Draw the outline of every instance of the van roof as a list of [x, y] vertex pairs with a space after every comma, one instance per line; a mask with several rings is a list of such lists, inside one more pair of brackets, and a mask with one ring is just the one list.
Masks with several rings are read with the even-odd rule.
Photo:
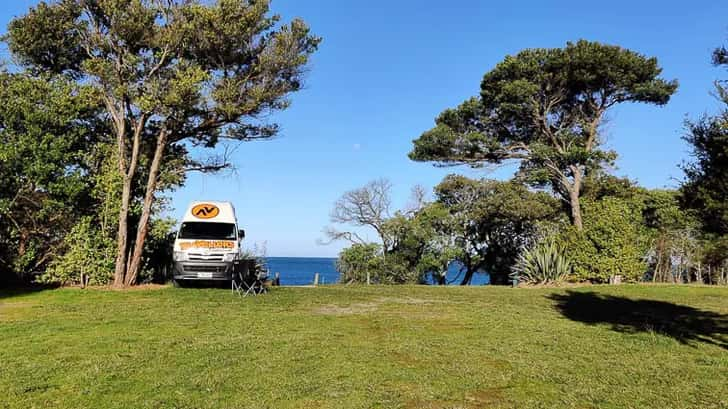
[[192, 201], [189, 205], [182, 219], [182, 222], [205, 222], [228, 223], [236, 224], [236, 220], [235, 209], [231, 202], [213, 201]]

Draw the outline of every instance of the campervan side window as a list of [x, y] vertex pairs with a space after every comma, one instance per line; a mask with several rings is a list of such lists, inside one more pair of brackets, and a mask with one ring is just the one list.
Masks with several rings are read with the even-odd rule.
[[227, 223], [197, 222], [184, 222], [181, 227], [179, 237], [181, 239], [215, 240], [236, 240], [236, 228], [235, 224]]

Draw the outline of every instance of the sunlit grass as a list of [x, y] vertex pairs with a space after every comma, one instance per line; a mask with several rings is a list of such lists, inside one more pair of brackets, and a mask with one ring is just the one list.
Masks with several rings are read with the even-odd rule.
[[[60, 407], [113, 408], [526, 408], [728, 408], [728, 288], [653, 286], [584, 287], [576, 290], [486, 288], [380, 287], [279, 288], [262, 297], [243, 299], [219, 289], [161, 289], [124, 292], [68, 289], [30, 293], [0, 293], [0, 408]], [[615, 314], [590, 310], [590, 304], [604, 311], [615, 305]], [[668, 320], [664, 314], [681, 315]], [[624, 308], [636, 309], [625, 316]]]

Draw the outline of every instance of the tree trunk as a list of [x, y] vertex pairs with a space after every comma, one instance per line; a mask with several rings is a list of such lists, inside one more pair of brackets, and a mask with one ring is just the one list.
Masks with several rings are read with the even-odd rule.
[[475, 270], [469, 267], [468, 268], [463, 279], [460, 284], [462, 286], [470, 285], [470, 284], [475, 273]]
[[131, 190], [131, 180], [125, 174], [122, 192], [121, 204], [119, 214], [117, 238], [117, 251], [115, 268], [114, 287], [123, 287], [124, 281], [126, 274], [127, 261], [128, 231], [128, 218]]
[[137, 229], [137, 233], [133, 252], [129, 261], [129, 266], [125, 280], [125, 285], [135, 285], [141, 265], [145, 240], [148, 233], [150, 217], [162, 161], [167, 141], [167, 131], [163, 129], [158, 136], [156, 147], [150, 169], [147, 183], [144, 201], [141, 215]]
[[[128, 259], [128, 218], [130, 206], [132, 198], [132, 187], [137, 166], [141, 142], [141, 134], [146, 123], [146, 115], [142, 114], [134, 127], [131, 157], [128, 163], [126, 162], [127, 146], [125, 139], [127, 137], [126, 122], [118, 111], [114, 116], [116, 124], [118, 159], [119, 171], [123, 178], [122, 196], [120, 205], [117, 238], [117, 252], [115, 265], [114, 284], [115, 288], [125, 286], [127, 273]], [[107, 102], [107, 106], [114, 106]]]
[[576, 166], [572, 166], [571, 168], [573, 175], [573, 184], [568, 187], [570, 210], [571, 208], [571, 219], [572, 223], [579, 231], [583, 230], [582, 214], [580, 204], [580, 199], [582, 183], [582, 171], [580, 167]]
[[575, 226], [579, 231], [583, 230], [583, 224], [580, 203], [580, 198], [578, 193], [571, 191], [570, 196], [571, 218], [573, 226]]

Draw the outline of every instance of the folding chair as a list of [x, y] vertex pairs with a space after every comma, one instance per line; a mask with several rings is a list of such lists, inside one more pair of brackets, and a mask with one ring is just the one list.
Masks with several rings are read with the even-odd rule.
[[252, 276], [252, 279], [245, 292], [244, 296], [251, 295], [256, 296], [267, 292], [267, 288], [265, 286], [265, 282], [268, 277], [268, 271], [265, 269], [261, 269], [260, 271], [256, 271]]
[[243, 274], [239, 271], [234, 271], [231, 283], [231, 289], [234, 295], [236, 293], [242, 295], [244, 291], [243, 284], [245, 281]]
[[231, 287], [233, 294], [237, 293], [241, 295], [244, 293], [243, 283], [245, 282], [245, 278], [248, 274], [248, 264], [243, 264], [235, 261], [232, 274]]
[[250, 295], [255, 296], [267, 292], [267, 288], [265, 287], [264, 283], [268, 276], [268, 270], [262, 269], [259, 271], [251, 272], [247, 269], [240, 269], [234, 273], [234, 277], [232, 281], [232, 291], [235, 292], [244, 297]]

